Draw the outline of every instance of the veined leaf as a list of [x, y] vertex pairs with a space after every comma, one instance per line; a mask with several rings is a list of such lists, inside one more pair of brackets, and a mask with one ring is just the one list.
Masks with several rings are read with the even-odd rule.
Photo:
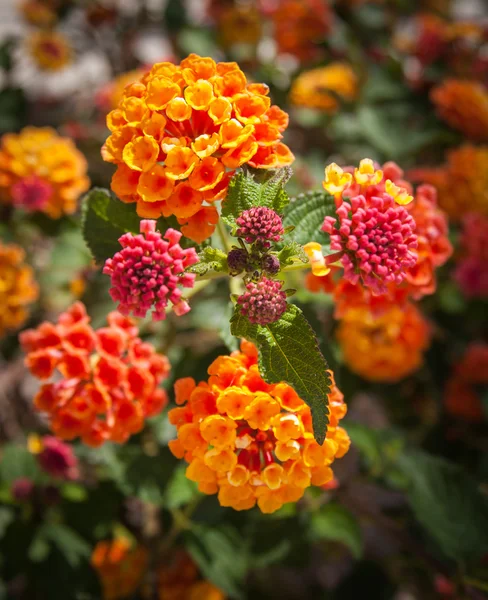
[[294, 305], [289, 305], [283, 316], [276, 322], [266, 326], [251, 324], [248, 319], [240, 314], [239, 307], [237, 307], [231, 320], [231, 332], [234, 336], [245, 338], [256, 343], [259, 353], [259, 369], [262, 376], [268, 383], [285, 382], [292, 386], [299, 396], [311, 409], [315, 439], [321, 444], [325, 441], [328, 421], [328, 395], [331, 383], [327, 370], [328, 364], [319, 349], [315, 335], [300, 309]]
[[245, 210], [258, 206], [265, 206], [274, 210], [278, 213], [282, 213], [289, 201], [288, 195], [283, 187], [291, 175], [291, 171], [288, 167], [277, 171], [270, 177], [263, 182], [259, 182], [249, 171], [241, 172], [234, 176], [229, 185], [227, 196], [222, 205], [222, 218], [228, 226], [234, 229], [237, 217]]
[[324, 246], [329, 244], [329, 237], [322, 231], [322, 227], [325, 216], [332, 216], [335, 212], [335, 204], [333, 196], [324, 191], [309, 191], [294, 198], [287, 207], [284, 214], [283, 223], [285, 227], [292, 226], [295, 228], [290, 235], [298, 244], [303, 245], [312, 241], [318, 242]]
[[301, 244], [295, 242], [286, 245], [281, 249], [277, 255], [279, 260], [282, 267], [293, 263], [295, 258], [304, 263], [308, 263], [308, 258]]
[[208, 246], [199, 253], [199, 262], [189, 267], [187, 271], [201, 276], [206, 274], [210, 270], [218, 272], [227, 272], [228, 270], [226, 253], [219, 249]]

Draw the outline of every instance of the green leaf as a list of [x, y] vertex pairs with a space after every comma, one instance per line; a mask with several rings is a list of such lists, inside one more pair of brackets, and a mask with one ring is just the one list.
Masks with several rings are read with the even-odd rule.
[[185, 535], [185, 546], [198, 566], [204, 577], [212, 582], [224, 592], [233, 598], [240, 599], [244, 597], [241, 588], [249, 567], [248, 547], [236, 530], [228, 526], [223, 526], [219, 528], [202, 525], [196, 525]]
[[290, 202], [285, 211], [283, 221], [284, 227], [295, 226], [290, 235], [298, 244], [303, 245], [309, 242], [314, 241], [319, 243], [325, 246], [329, 244], [329, 238], [322, 230], [322, 228], [325, 216], [332, 216], [335, 212], [335, 204], [333, 196], [324, 191], [310, 191], [299, 195]]
[[355, 558], [360, 558], [363, 550], [363, 543], [361, 531], [358, 523], [355, 517], [345, 508], [336, 504], [330, 503], [321, 508], [319, 512], [314, 513], [311, 518], [310, 536], [313, 541], [328, 540], [340, 542], [346, 545], [351, 551]]
[[210, 270], [217, 272], [228, 272], [227, 257], [226, 253], [219, 249], [208, 246], [199, 253], [199, 262], [187, 268], [188, 272], [194, 273], [200, 276], [205, 275]]
[[64, 524], [58, 523], [51, 523], [42, 526], [44, 539], [49, 540], [52, 545], [56, 546], [71, 567], [76, 568], [86, 559], [90, 556], [91, 548], [88, 542], [72, 529]]
[[186, 477], [186, 465], [180, 465], [173, 473], [165, 491], [164, 498], [164, 506], [170, 510], [179, 508], [189, 503], [199, 495], [197, 484]]
[[442, 459], [417, 451], [413, 451], [399, 457], [399, 465], [411, 481], [407, 491], [409, 500], [416, 517], [448, 557], [461, 561], [478, 559], [488, 552], [488, 499], [481, 494], [475, 481], [461, 468]]
[[105, 189], [94, 188], [84, 197], [82, 207], [82, 224], [83, 236], [97, 263], [103, 264], [107, 258], [111, 257], [121, 249], [118, 239], [125, 233], [129, 232], [138, 233], [140, 220], [137, 214], [135, 204], [124, 203], [117, 199]]
[[10, 484], [17, 479], [25, 477], [34, 480], [38, 480], [41, 474], [35, 458], [26, 447], [15, 444], [11, 444], [4, 447], [0, 463], [0, 481]]
[[279, 260], [282, 267], [289, 265], [296, 261], [293, 259], [297, 259], [304, 263], [308, 263], [308, 257], [303, 249], [302, 245], [296, 242], [292, 242], [292, 243], [285, 245], [280, 251], [277, 256]]
[[325, 439], [328, 421], [328, 395], [331, 383], [327, 370], [328, 365], [320, 350], [313, 330], [298, 307], [290, 304], [283, 316], [276, 322], [266, 326], [251, 324], [247, 318], [241, 315], [237, 306], [231, 321], [231, 332], [234, 336], [248, 339], [256, 343], [259, 353], [259, 369], [262, 377], [269, 383], [285, 382], [292, 386], [299, 396], [311, 409], [315, 439], [322, 445]]
[[278, 213], [282, 213], [289, 201], [288, 195], [283, 187], [292, 174], [290, 168], [284, 168], [275, 172], [264, 181], [259, 183], [250, 171], [237, 173], [230, 182], [226, 198], [222, 205], [222, 211], [221, 215], [224, 222], [234, 230], [237, 217], [244, 211], [256, 206], [265, 206], [273, 209]]
[[[125, 203], [119, 200], [107, 190], [100, 188], [93, 188], [84, 198], [82, 202], [82, 225], [83, 237], [95, 260], [99, 264], [103, 264], [107, 258], [111, 257], [121, 249], [119, 238], [126, 232], [139, 233], [141, 218], [137, 215], [135, 203]], [[161, 217], [157, 221], [157, 228], [163, 235], [168, 228], [179, 229], [177, 221], [174, 217], [166, 218]], [[184, 247], [195, 246], [195, 244], [186, 238], [182, 238], [180, 244]]]
[[14, 511], [9, 508], [0, 506], [0, 539], [2, 538], [10, 524], [14, 519]]

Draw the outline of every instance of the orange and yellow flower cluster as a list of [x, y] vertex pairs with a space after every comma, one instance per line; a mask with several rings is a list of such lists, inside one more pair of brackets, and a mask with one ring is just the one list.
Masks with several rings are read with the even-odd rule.
[[452, 79], [448, 79], [431, 91], [431, 99], [436, 107], [440, 118], [446, 121], [452, 128], [460, 131], [467, 137], [471, 139], [484, 142], [488, 141], [488, 90], [483, 84], [476, 82]]
[[351, 370], [368, 380], [384, 382], [395, 382], [412, 373], [422, 364], [423, 354], [430, 342], [430, 329], [423, 316], [413, 304], [409, 303], [405, 307], [392, 306], [380, 315], [374, 315], [366, 308], [347, 311], [339, 325], [337, 335], [345, 362]]
[[257, 364], [257, 350], [251, 343], [243, 341], [240, 352], [217, 358], [208, 368], [209, 380], [198, 384], [191, 378], [180, 379], [175, 383], [176, 403], [180, 406], [170, 411], [169, 420], [177, 427], [178, 437], [169, 444], [173, 454], [189, 463], [186, 474], [189, 479], [198, 482], [200, 491], [207, 494], [218, 494], [219, 504], [239, 510], [251, 509], [256, 503], [263, 513], [272, 513], [286, 503], [298, 501], [310, 485], [324, 485], [333, 478], [331, 463], [346, 454], [350, 443], [347, 434], [338, 424], [346, 412], [346, 406], [330, 372], [332, 385], [329, 394], [329, 423], [326, 440], [321, 447], [314, 439], [310, 409], [288, 384], [268, 384], [261, 378]]
[[61, 70], [70, 64], [73, 58], [73, 50], [67, 39], [63, 34], [50, 30], [34, 32], [29, 39], [29, 49], [32, 57], [38, 67], [42, 70], [53, 72]]
[[177, 551], [173, 556], [171, 562], [160, 567], [158, 575], [158, 594], [159, 600], [225, 600], [226, 597], [219, 588], [218, 588], [209, 581], [200, 578], [198, 569], [194, 562], [189, 555], [181, 551]]
[[24, 263], [25, 255], [23, 248], [13, 244], [3, 245], [0, 241], [0, 338], [4, 336], [6, 332], [19, 328], [26, 320], [28, 316], [27, 306], [36, 300], [39, 294], [38, 286], [35, 280], [32, 268]]
[[142, 341], [138, 336], [138, 330], [131, 320], [114, 311], [107, 316], [108, 326], [95, 330], [89, 325], [90, 319], [82, 302], [77, 302], [60, 316], [56, 325], [45, 321], [38, 328], [24, 331], [20, 336], [21, 345], [27, 354], [26, 364], [33, 375], [43, 381], [50, 380], [56, 369], [63, 377], [42, 385], [34, 400], [35, 408], [49, 416], [51, 429], [58, 438], [70, 440], [80, 436], [83, 442], [91, 446], [99, 446], [108, 441], [122, 443], [143, 428], [145, 418], [158, 414], [167, 402], [166, 392], [157, 386], [169, 375], [169, 363], [166, 357], [156, 353], [152, 346]]
[[141, 583], [148, 564], [148, 552], [143, 546], [134, 546], [128, 539], [118, 536], [115, 540], [99, 541], [92, 552], [91, 563], [99, 576], [103, 594], [103, 600], [117, 600], [131, 596], [137, 590]]
[[51, 128], [26, 127], [19, 134], [9, 133], [2, 137], [0, 143], [0, 201], [26, 211], [42, 211], [54, 220], [65, 214], [71, 214], [76, 210], [79, 197], [88, 189], [90, 184], [87, 174], [87, 161], [70, 139], [61, 137]]
[[258, 168], [274, 168], [290, 164], [294, 156], [281, 140], [288, 123], [288, 114], [271, 104], [266, 84], [248, 84], [245, 76], [236, 63], [216, 63], [211, 59], [192, 54], [178, 65], [167, 62], [155, 64], [141, 80], [127, 87], [118, 108], [108, 114], [107, 123], [111, 133], [102, 150], [104, 159], [118, 166], [112, 180], [112, 190], [125, 202], [136, 202], [139, 216], [151, 218], [175, 215], [185, 236], [200, 243], [212, 234], [218, 219], [218, 213], [213, 203], [225, 196], [229, 181], [235, 169], [245, 164]]
[[453, 221], [460, 221], [469, 213], [478, 213], [488, 217], [488, 146], [474, 146], [469, 143], [448, 152], [446, 165], [436, 168], [421, 168], [413, 170], [410, 176], [418, 180], [429, 182], [437, 188], [439, 196], [439, 203]]
[[332, 114], [338, 111], [340, 107], [340, 102], [351, 102], [355, 100], [358, 94], [358, 79], [351, 66], [346, 63], [335, 62], [326, 66], [307, 71], [299, 75], [294, 81], [290, 93], [290, 100], [292, 105], [320, 110]]

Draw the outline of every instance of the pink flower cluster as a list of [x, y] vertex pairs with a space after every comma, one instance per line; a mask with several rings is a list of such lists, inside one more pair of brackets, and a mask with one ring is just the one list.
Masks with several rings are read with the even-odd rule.
[[414, 233], [415, 221], [406, 209], [396, 204], [392, 197], [385, 193], [380, 196], [373, 196], [367, 199], [362, 194], [343, 201], [336, 210], [337, 219], [329, 216], [325, 217], [322, 229], [331, 236], [331, 250], [338, 250], [344, 269], [344, 278], [355, 285], [361, 278], [365, 286], [369, 287], [373, 294], [384, 294], [387, 290], [387, 284], [393, 282], [398, 285], [404, 280], [406, 270], [415, 265], [417, 258], [413, 251], [417, 246], [417, 238]]
[[11, 194], [14, 206], [22, 209], [28, 212], [42, 211], [46, 206], [53, 193], [53, 187], [47, 182], [35, 175], [32, 175], [21, 179], [11, 187]]
[[118, 303], [118, 310], [124, 315], [132, 314], [139, 317], [145, 317], [147, 312], [152, 310], [152, 320], [165, 320], [168, 302], [172, 302], [174, 312], [179, 316], [188, 312], [191, 308], [182, 297], [182, 292], [178, 286], [192, 289], [196, 275], [184, 272], [186, 268], [198, 262], [198, 257], [194, 248], [184, 249], [178, 244], [183, 234], [171, 228], [167, 230], [163, 237], [156, 229], [156, 220], [142, 220], [140, 224], [140, 234], [127, 233], [119, 238], [122, 250], [106, 261], [103, 272], [111, 277], [110, 293], [113, 300]]
[[246, 242], [251, 243], [259, 242], [265, 248], [269, 248], [271, 241], [279, 242], [284, 232], [283, 225], [281, 217], [273, 210], [267, 207], [253, 207], [253, 208], [243, 211], [241, 215], [237, 218], [236, 223], [239, 227], [236, 233], [237, 237], [244, 238]]
[[41, 451], [37, 455], [37, 460], [41, 468], [47, 473], [59, 479], [72, 480], [77, 479], [79, 475], [78, 466], [78, 460], [71, 447], [67, 444], [53, 436], [44, 436], [41, 441], [42, 447]]
[[246, 285], [246, 292], [239, 297], [237, 301], [241, 308], [241, 314], [248, 317], [249, 321], [256, 324], [265, 325], [275, 322], [283, 315], [287, 308], [286, 293], [281, 289], [284, 282], [277, 280], [271, 280], [263, 276], [259, 282], [251, 282]]
[[466, 216], [463, 222], [463, 231], [460, 243], [463, 253], [455, 272], [454, 277], [464, 294], [468, 297], [484, 298], [488, 297], [488, 219], [479, 214], [471, 214]]

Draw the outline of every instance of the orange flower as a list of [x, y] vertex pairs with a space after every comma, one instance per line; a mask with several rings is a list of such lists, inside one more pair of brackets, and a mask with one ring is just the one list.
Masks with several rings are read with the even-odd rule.
[[290, 100], [293, 105], [321, 110], [328, 113], [334, 113], [340, 108], [339, 97], [342, 102], [353, 102], [358, 96], [358, 79], [352, 68], [346, 63], [335, 62], [323, 67], [307, 71], [299, 75], [293, 83], [290, 93]]
[[439, 205], [453, 221], [461, 221], [465, 215], [472, 212], [488, 216], [488, 146], [475, 147], [471, 145], [465, 145], [450, 151], [447, 156], [447, 162], [443, 167], [435, 168], [422, 168], [413, 170], [409, 175], [411, 179], [428, 182], [437, 188], [439, 196]]
[[328, 2], [321, 0], [280, 0], [271, 15], [274, 26], [274, 35], [278, 48], [279, 53], [293, 55], [303, 62], [312, 60], [321, 55], [319, 43], [325, 40], [332, 27], [333, 12]]
[[48, 128], [25, 127], [19, 134], [7, 133], [0, 139], [0, 201], [28, 211], [39, 210], [56, 219], [76, 211], [78, 197], [88, 189], [90, 183], [87, 177], [87, 163], [84, 157], [76, 148], [72, 140], [58, 136], [55, 130]]
[[0, 338], [4, 336], [7, 331], [20, 327], [28, 317], [27, 305], [35, 301], [39, 295], [39, 291], [32, 268], [24, 263], [25, 254], [22, 248], [16, 245], [3, 245], [0, 241]]
[[167, 402], [166, 394], [158, 385], [169, 375], [169, 363], [166, 357], [156, 353], [151, 345], [142, 342], [132, 321], [116, 312], [108, 314], [108, 326], [95, 331], [90, 327], [84, 304], [77, 302], [67, 311], [61, 314], [56, 324], [44, 322], [38, 328], [24, 331], [19, 338], [26, 355], [26, 364], [33, 375], [43, 381], [50, 379], [56, 369], [64, 377], [52, 383], [44, 383], [33, 401], [37, 409], [49, 416], [51, 429], [58, 438], [70, 440], [80, 436], [83, 442], [91, 446], [100, 446], [107, 440], [123, 443], [133, 434], [139, 432], [143, 427], [145, 418], [158, 414]]
[[346, 406], [330, 372], [332, 386], [329, 395], [329, 425], [325, 442], [321, 447], [313, 437], [310, 409], [287, 383], [268, 384], [260, 377], [257, 364], [257, 349], [251, 344], [243, 341], [240, 352], [218, 358], [208, 367], [209, 381], [197, 384], [190, 378], [178, 380], [175, 385], [176, 401], [179, 406], [168, 413], [170, 420], [177, 428], [178, 438], [169, 444], [174, 455], [189, 462], [186, 474], [189, 479], [198, 482], [200, 491], [207, 494], [218, 494], [219, 504], [241, 510], [250, 509], [257, 503], [263, 513], [276, 512], [284, 503], [294, 502], [301, 498], [306, 487], [313, 485], [321, 486], [334, 477], [330, 466], [335, 459], [343, 456], [349, 448], [349, 439], [346, 433], [338, 424], [346, 412]]
[[488, 141], [488, 90], [480, 83], [453, 79], [449, 79], [431, 91], [431, 98], [437, 109], [439, 116], [448, 123], [451, 127], [460, 131], [469, 138], [480, 141]]
[[158, 597], [162, 600], [225, 600], [226, 596], [215, 586], [211, 582], [200, 579], [197, 567], [189, 555], [182, 551], [178, 551], [173, 556], [170, 564], [164, 564], [159, 568], [158, 579]]
[[140, 80], [146, 72], [146, 69], [140, 69], [135, 69], [120, 75], [103, 87], [97, 95], [97, 103], [102, 110], [115, 110], [123, 100], [125, 88]]
[[56, 13], [50, 2], [46, 2], [42, 0], [26, 0], [21, 3], [20, 8], [22, 15], [30, 24], [41, 27], [48, 27], [55, 23], [57, 19]]
[[123, 202], [137, 202], [138, 215], [148, 218], [175, 215], [181, 224], [183, 233], [195, 241], [202, 241], [211, 235], [219, 218], [216, 209], [206, 205], [225, 197], [229, 180], [235, 169], [247, 163], [256, 168], [274, 168], [292, 163], [294, 157], [281, 140], [288, 123], [286, 113], [270, 103], [267, 86], [247, 83], [245, 76], [236, 63], [216, 63], [211, 59], [192, 54], [178, 65], [167, 62], [156, 64], [135, 83], [126, 87], [118, 107], [107, 116], [107, 124], [112, 133], [102, 151], [103, 159], [118, 165], [111, 187]]
[[141, 582], [148, 564], [148, 553], [144, 547], [131, 544], [126, 538], [119, 537], [111, 541], [99, 541], [92, 552], [91, 563], [96, 571], [100, 580], [103, 592], [103, 600], [116, 600], [128, 597], [135, 593]]
[[73, 55], [73, 51], [67, 39], [60, 33], [52, 31], [38, 31], [33, 33], [28, 41], [31, 55], [38, 67], [43, 70], [52, 71], [58, 71], [64, 68], [72, 62]]
[[237, 45], [249, 45], [255, 47], [261, 38], [262, 28], [262, 24], [260, 15], [257, 9], [251, 5], [242, 5], [238, 4], [233, 6], [223, 7], [217, 16], [217, 21], [219, 37], [221, 45], [225, 49], [231, 48]]
[[339, 325], [337, 332], [337, 338], [340, 344], [345, 362], [350, 369], [369, 381], [394, 382], [400, 380], [415, 371], [422, 364], [423, 352], [428, 347], [430, 335], [429, 327], [423, 316], [412, 303], [402, 307], [394, 306], [379, 316], [375, 316], [366, 308], [348, 311]]
[[469, 345], [460, 361], [456, 365], [446, 387], [444, 402], [448, 412], [454, 416], [469, 421], [478, 422], [482, 420], [484, 415], [482, 401], [479, 391], [479, 387], [488, 385], [488, 345], [482, 342], [477, 342]]

